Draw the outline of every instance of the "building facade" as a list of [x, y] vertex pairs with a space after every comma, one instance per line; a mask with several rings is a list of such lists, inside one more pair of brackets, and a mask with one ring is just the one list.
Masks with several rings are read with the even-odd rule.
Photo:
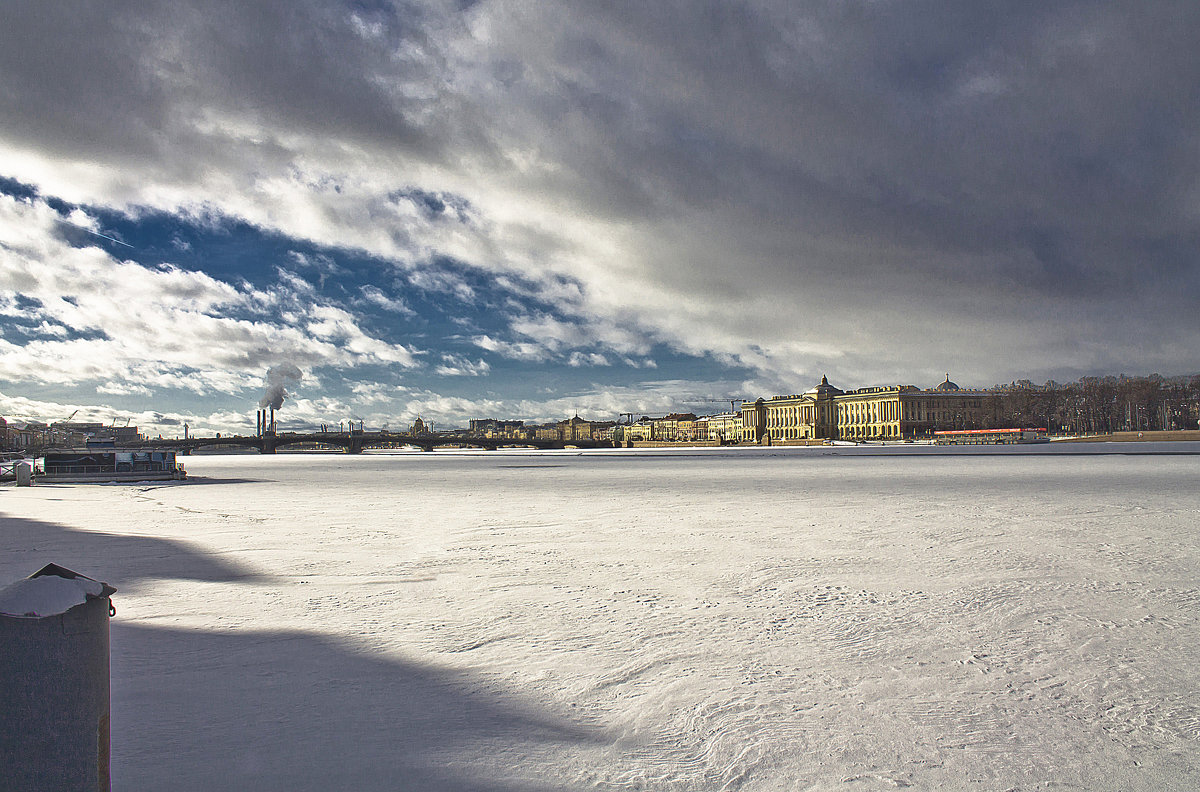
[[528, 436], [524, 421], [516, 420], [482, 419], [470, 420], [469, 433], [470, 435], [496, 439], [504, 439], [509, 438], [522, 439]]
[[700, 439], [723, 443], [736, 441], [739, 435], [741, 425], [740, 414], [734, 413], [725, 413], [705, 417], [703, 421], [703, 434]]
[[932, 389], [923, 390], [913, 386], [896, 386], [865, 388], [846, 392], [832, 386], [824, 376], [819, 385], [803, 394], [780, 396], [743, 403], [741, 412], [740, 442], [772, 444], [818, 440], [896, 440], [926, 437], [939, 430], [990, 428], [997, 415], [997, 398], [992, 392], [961, 389], [948, 379]]
[[697, 416], [692, 413], [673, 413], [657, 419], [653, 419], [653, 439], [666, 442], [687, 442], [696, 440], [696, 426]]
[[568, 442], [580, 440], [592, 440], [592, 422], [580, 418], [577, 414], [570, 419], [557, 423], [558, 435], [558, 439], [564, 442]]

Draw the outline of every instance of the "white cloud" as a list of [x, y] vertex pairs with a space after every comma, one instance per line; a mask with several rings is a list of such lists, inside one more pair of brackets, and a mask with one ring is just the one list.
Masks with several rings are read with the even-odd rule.
[[[44, 319], [40, 324], [34, 327], [19, 325], [12, 327], [15, 331], [23, 335], [33, 336], [34, 335], [47, 335], [60, 338], [64, 338], [69, 335], [69, 329], [59, 324], [51, 324]], [[24, 311], [18, 311], [11, 315], [24, 316]]]
[[531, 362], [540, 362], [546, 360], [549, 356], [548, 350], [541, 343], [521, 342], [509, 342], [494, 338], [486, 334], [482, 334], [471, 338], [472, 343], [484, 350], [489, 351], [510, 359]]
[[611, 365], [604, 355], [597, 353], [584, 353], [576, 351], [572, 353], [568, 359], [567, 364], [572, 367], [595, 366], [606, 366]]
[[435, 373], [444, 376], [479, 376], [486, 375], [492, 367], [484, 360], [473, 361], [463, 356], [450, 354], [446, 354], [442, 356], [443, 363], [436, 367]]
[[509, 331], [522, 340], [506, 341], [484, 333], [473, 337], [472, 342], [481, 348], [511, 359], [527, 361], [544, 361], [562, 358], [571, 367], [611, 365], [607, 356], [600, 351], [586, 351], [598, 348], [621, 355], [623, 360], [636, 367], [653, 365], [652, 361], [637, 363], [628, 355], [646, 354], [650, 348], [646, 338], [609, 320], [597, 318], [574, 321], [559, 319], [546, 314], [521, 314], [509, 320]]
[[[143, 435], [171, 437], [182, 436], [183, 424], [188, 423], [193, 434], [211, 434], [217, 431], [227, 431], [238, 424], [228, 422], [219, 416], [199, 416], [180, 412], [128, 411], [104, 405], [32, 399], [18, 396], [8, 396], [0, 391], [0, 414], [8, 420], [17, 422], [32, 421], [43, 423], [53, 423], [73, 414], [74, 422], [99, 422], [108, 425], [137, 426]], [[254, 422], [251, 416], [247, 422]]]
[[545, 314], [518, 317], [510, 322], [510, 328], [515, 333], [537, 341], [553, 351], [598, 345], [622, 354], [644, 354], [649, 348], [645, 335], [637, 333], [610, 320], [598, 318], [578, 322], [561, 320]]
[[476, 298], [476, 292], [462, 277], [446, 271], [418, 269], [405, 274], [408, 280], [414, 287], [425, 291], [450, 294], [465, 302], [474, 302]]
[[357, 318], [344, 309], [329, 305], [314, 305], [308, 311], [309, 321], [304, 328], [314, 337], [331, 343], [344, 355], [348, 353], [351, 360], [392, 363], [408, 368], [417, 365], [416, 351], [402, 345], [386, 343], [368, 335], [358, 326]]
[[376, 287], [368, 285], [361, 287], [361, 292], [365, 300], [386, 310], [402, 316], [415, 316], [415, 311], [406, 304], [404, 300], [398, 297], [390, 297]]
[[399, 394], [395, 386], [377, 382], [361, 382], [353, 384], [351, 390], [354, 395], [354, 403], [362, 405], [385, 404], [393, 403]]
[[261, 309], [260, 295], [197, 272], [186, 271], [168, 264], [153, 269], [128, 261], [118, 261], [97, 247], [73, 248], [56, 235], [57, 213], [42, 201], [24, 201], [0, 195], [0, 279], [0, 302], [12, 313], [18, 295], [36, 306], [20, 311], [45, 337], [18, 344], [0, 339], [0, 379], [62, 384], [98, 381], [112, 394], [119, 388], [179, 388], [201, 393], [231, 393], [257, 386], [261, 373], [274, 361], [287, 360], [308, 368], [319, 366], [352, 367], [368, 364], [416, 365], [417, 351], [404, 345], [385, 342], [364, 332], [353, 315], [335, 306], [314, 302], [305, 281], [287, 276], [281, 291], [307, 295], [283, 321], [237, 318]]
[[299, 299], [310, 299], [316, 295], [316, 287], [298, 274], [281, 267], [276, 267], [276, 274], [281, 284]]
[[152, 393], [150, 388], [140, 385], [118, 382], [107, 382], [95, 387], [97, 393], [112, 395], [134, 395], [132, 394], [147, 396]]

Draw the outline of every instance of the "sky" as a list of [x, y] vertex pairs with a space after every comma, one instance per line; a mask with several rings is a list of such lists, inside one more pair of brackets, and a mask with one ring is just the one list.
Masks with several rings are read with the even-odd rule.
[[1119, 373], [1176, 375], [1200, 372], [1200, 266], [1200, 4], [850, 0], [723, 2], [310, 1], [12, 2], [0, 33], [0, 416], [132, 421], [151, 433], [252, 432], [269, 370], [289, 372], [280, 428], [362, 419], [369, 427], [405, 428], [418, 415], [446, 428], [484, 417], [537, 420], [728, 409], [729, 399], [803, 392], [825, 375], [840, 388], [938, 383], [947, 375], [964, 387]]

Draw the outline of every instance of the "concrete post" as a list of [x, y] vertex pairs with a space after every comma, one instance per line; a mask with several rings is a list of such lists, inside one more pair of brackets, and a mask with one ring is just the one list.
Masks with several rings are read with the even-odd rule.
[[0, 591], [0, 732], [0, 789], [55, 792], [110, 790], [109, 759], [109, 623], [112, 587], [52, 564]]

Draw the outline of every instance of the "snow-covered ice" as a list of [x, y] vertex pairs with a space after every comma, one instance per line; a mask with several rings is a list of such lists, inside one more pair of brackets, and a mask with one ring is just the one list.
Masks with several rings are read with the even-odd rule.
[[193, 480], [185, 483], [0, 487], [0, 587], [53, 561], [117, 587], [112, 625], [112, 768], [114, 789], [401, 790], [764, 790], [983, 789], [1187, 790], [1200, 788], [1200, 548], [1200, 455], [1076, 455], [1057, 445], [1037, 453], [878, 455], [878, 450], [836, 449], [662, 452], [191, 456], [184, 461]]

